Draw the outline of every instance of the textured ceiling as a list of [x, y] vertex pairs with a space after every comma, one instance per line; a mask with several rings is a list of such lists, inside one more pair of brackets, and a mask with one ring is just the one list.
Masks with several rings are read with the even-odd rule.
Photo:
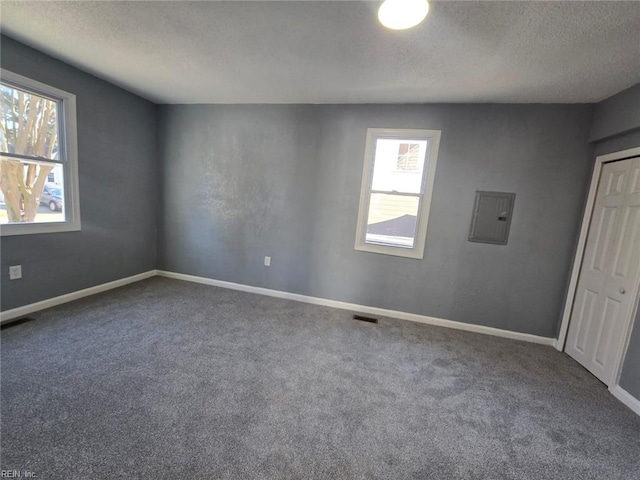
[[403, 33], [386, 30], [377, 23], [376, 12], [379, 2], [314, 1], [292, 2], [141, 2], [2, 2], [0, 27], [5, 34], [158, 103], [385, 103], [424, 102], [598, 102], [640, 81], [640, 2], [483, 2], [431, 2], [431, 11], [424, 24]]

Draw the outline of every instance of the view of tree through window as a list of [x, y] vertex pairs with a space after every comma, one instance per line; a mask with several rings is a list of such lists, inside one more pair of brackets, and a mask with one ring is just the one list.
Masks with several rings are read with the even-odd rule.
[[1, 82], [2, 107], [0, 121], [0, 223], [64, 222], [64, 184], [61, 154], [59, 119], [59, 101]]

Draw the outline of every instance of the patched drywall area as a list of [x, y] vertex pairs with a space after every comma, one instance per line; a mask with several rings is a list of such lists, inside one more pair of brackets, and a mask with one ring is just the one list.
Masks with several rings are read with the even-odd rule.
[[[3, 68], [63, 90], [76, 95], [78, 130], [78, 161], [82, 230], [74, 232], [3, 237], [0, 255], [2, 306], [3, 311], [155, 269], [156, 253], [157, 200], [156, 106], [152, 103], [27, 47], [3, 35], [1, 41], [1, 62]], [[8, 271], [10, 265], [22, 265], [23, 279], [10, 281]]]
[[[159, 106], [162, 208], [159, 242], [159, 269], [488, 326], [549, 337], [556, 334], [591, 168], [592, 148], [587, 142], [593, 107], [586, 105], [392, 105], [328, 106]], [[367, 127], [438, 129], [442, 135], [424, 259], [416, 260], [355, 251], [354, 244], [366, 132]], [[466, 241], [475, 190], [516, 192], [517, 196], [508, 245], [479, 244]], [[271, 267], [264, 267], [264, 256], [272, 257]]]

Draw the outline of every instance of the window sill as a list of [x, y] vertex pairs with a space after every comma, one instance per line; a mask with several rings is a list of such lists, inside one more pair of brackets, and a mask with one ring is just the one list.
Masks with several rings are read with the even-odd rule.
[[364, 252], [380, 254], [415, 259], [423, 259], [424, 253], [424, 249], [420, 250], [419, 247], [407, 248], [383, 245], [366, 243], [362, 244], [355, 244], [355, 250]]
[[80, 222], [75, 223], [69, 222], [59, 223], [36, 223], [14, 224], [4, 224], [0, 226], [0, 237], [36, 234], [58, 233], [63, 232], [80, 231], [81, 227]]

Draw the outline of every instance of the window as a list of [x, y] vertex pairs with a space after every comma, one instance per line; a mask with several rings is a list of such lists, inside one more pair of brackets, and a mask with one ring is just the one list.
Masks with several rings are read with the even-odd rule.
[[12, 235], [80, 230], [80, 218], [78, 194], [76, 121], [75, 96], [68, 93], [2, 69], [0, 73], [0, 87], [2, 98], [0, 117], [0, 231], [3, 236]]
[[374, 129], [367, 129], [367, 135], [360, 202], [355, 246], [356, 250], [414, 258], [423, 258], [429, 210], [434, 181], [440, 135], [440, 131], [432, 130], [414, 130]]

